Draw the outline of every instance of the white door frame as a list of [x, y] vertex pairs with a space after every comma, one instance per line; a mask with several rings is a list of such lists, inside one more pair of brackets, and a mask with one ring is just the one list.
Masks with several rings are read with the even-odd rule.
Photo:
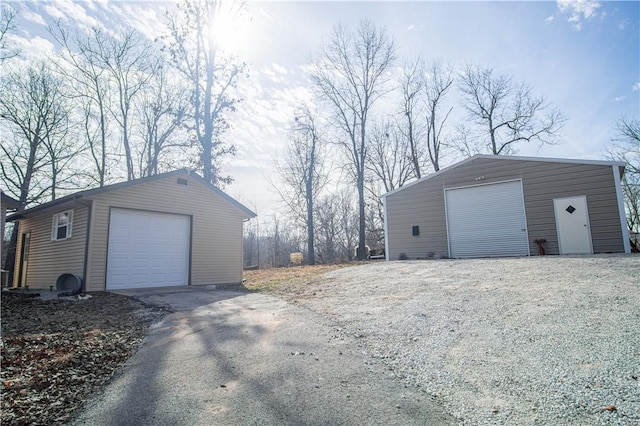
[[554, 216], [556, 224], [556, 230], [558, 242], [559, 254], [579, 254], [577, 253], [565, 253], [562, 246], [562, 241], [561, 237], [559, 215], [558, 217], [559, 210], [557, 207], [557, 203], [563, 200], [572, 199], [583, 199], [584, 204], [585, 208], [585, 219], [586, 223], [585, 226], [587, 229], [587, 234], [589, 242], [589, 253], [583, 253], [586, 254], [593, 254], [593, 244], [590, 225], [589, 219], [587, 199], [587, 195], [578, 195], [576, 196], [553, 198], [554, 212]]

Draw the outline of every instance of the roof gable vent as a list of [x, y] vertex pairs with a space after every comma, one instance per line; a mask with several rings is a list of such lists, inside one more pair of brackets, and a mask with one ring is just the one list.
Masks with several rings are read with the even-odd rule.
[[177, 180], [177, 184], [184, 185], [188, 185], [188, 180], [184, 178], [178, 178]]

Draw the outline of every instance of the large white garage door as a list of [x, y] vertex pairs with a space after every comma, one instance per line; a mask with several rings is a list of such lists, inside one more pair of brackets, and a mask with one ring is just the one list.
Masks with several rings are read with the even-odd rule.
[[119, 289], [187, 285], [188, 281], [190, 234], [190, 220], [189, 216], [122, 209], [112, 209], [110, 214], [106, 288], [110, 290]]
[[450, 257], [520, 256], [529, 254], [529, 248], [521, 180], [501, 183], [475, 186], [455, 189], [445, 190]]

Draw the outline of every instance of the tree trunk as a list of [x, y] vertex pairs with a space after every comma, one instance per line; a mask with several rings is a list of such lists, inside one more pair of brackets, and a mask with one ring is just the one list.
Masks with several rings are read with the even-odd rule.
[[307, 196], [307, 240], [308, 262], [309, 265], [315, 265], [314, 234], [313, 206], [312, 177], [312, 170], [310, 170], [310, 178], [307, 182], [307, 188], [306, 186]]
[[365, 240], [366, 233], [365, 220], [366, 222], [365, 213], [365, 205], [364, 182], [364, 177], [362, 172], [360, 172], [358, 178], [357, 186], [358, 192], [359, 216], [359, 228], [358, 239], [357, 260], [366, 260], [367, 257], [365, 245], [366, 239]]
[[125, 150], [127, 169], [127, 180], [134, 180], [135, 178], [133, 159], [130, 145], [127, 126], [128, 126], [127, 112], [123, 112], [123, 143]]
[[211, 62], [207, 63], [205, 92], [204, 97], [204, 113], [203, 117], [204, 121], [204, 138], [201, 142], [203, 150], [203, 177], [208, 182], [213, 183], [212, 162], [213, 126], [213, 118], [211, 114], [212, 110], [212, 90], [214, 82], [214, 66], [213, 59], [215, 56], [215, 48], [213, 43], [209, 43], [208, 56]]
[[407, 114], [408, 116], [408, 120], [409, 130], [408, 128], [409, 141], [411, 152], [412, 161], [416, 178], [421, 179], [421, 174], [420, 167], [417, 150], [416, 149], [416, 143], [413, 132], [414, 132], [413, 127], [413, 121], [411, 115]]

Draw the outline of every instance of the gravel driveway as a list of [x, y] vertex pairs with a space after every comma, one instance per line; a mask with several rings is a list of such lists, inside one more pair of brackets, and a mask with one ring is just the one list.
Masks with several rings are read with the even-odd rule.
[[400, 376], [442, 400], [446, 409], [464, 424], [640, 425], [640, 256], [617, 256], [565, 257], [534, 257], [530, 258], [383, 262], [333, 271], [286, 298], [323, 315], [325, 320], [340, 328], [342, 333], [356, 338], [370, 359], [381, 359]]
[[103, 391], [94, 397], [71, 423], [75, 425], [103, 426], [120, 425], [296, 425], [455, 425], [455, 420], [444, 412], [440, 404], [420, 389], [401, 383], [383, 362], [362, 355], [359, 339], [336, 332], [334, 328], [324, 325], [318, 315], [267, 295], [223, 290], [209, 290], [205, 287], [135, 290], [129, 293], [150, 304], [169, 305], [174, 312], [153, 326], [141, 347]]

